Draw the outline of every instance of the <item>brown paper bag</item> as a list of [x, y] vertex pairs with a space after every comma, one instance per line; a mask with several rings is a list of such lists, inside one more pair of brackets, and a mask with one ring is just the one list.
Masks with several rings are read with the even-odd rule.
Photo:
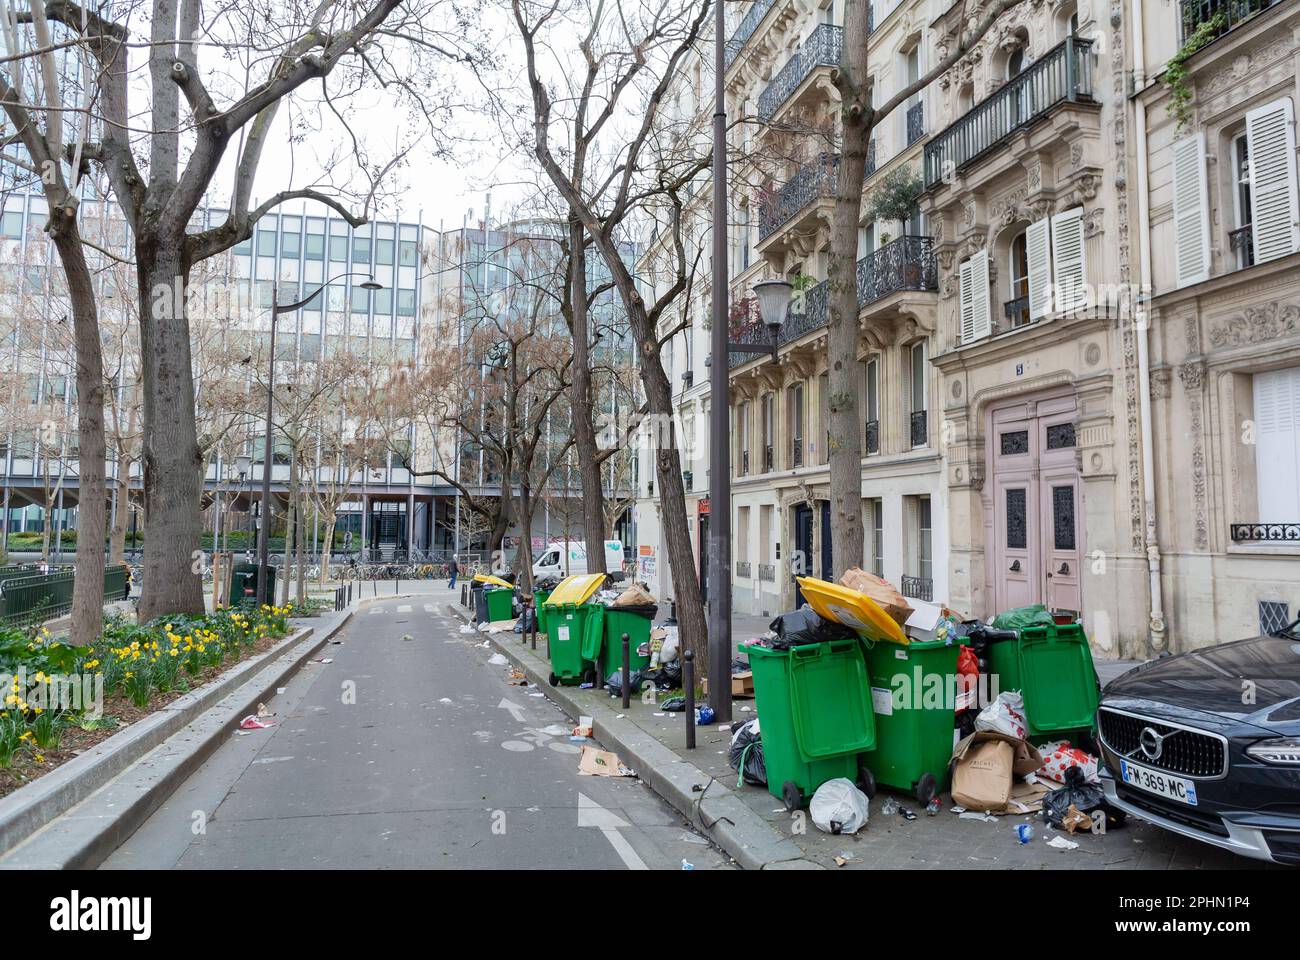
[[884, 580], [854, 566], [846, 571], [841, 578], [841, 584], [867, 596], [886, 611], [900, 625], [904, 624], [913, 611], [907, 601], [893, 585]]

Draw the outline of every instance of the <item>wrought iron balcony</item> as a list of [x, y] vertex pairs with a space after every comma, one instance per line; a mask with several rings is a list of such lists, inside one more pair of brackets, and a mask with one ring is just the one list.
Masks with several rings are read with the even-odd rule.
[[1253, 234], [1253, 224], [1247, 224], [1229, 233], [1230, 246], [1236, 253], [1238, 264], [1238, 269], [1244, 269], [1254, 265]]
[[1026, 295], [1004, 303], [1004, 315], [1011, 327], [1022, 326], [1030, 321], [1030, 312], [1029, 297]]
[[771, 444], [767, 444], [764, 449], [763, 462], [764, 468], [764, 472], [771, 472], [774, 468], [774, 449]]
[[804, 459], [803, 442], [803, 437], [796, 437], [792, 439], [791, 458], [792, 469], [802, 467]]
[[759, 579], [760, 581], [775, 582], [775, 564], [767, 563], [763, 563], [759, 565]]
[[928, 411], [920, 410], [910, 413], [910, 438], [912, 447], [926, 446], [928, 440]]
[[924, 577], [904, 575], [901, 579], [900, 590], [904, 597], [930, 602], [933, 600], [933, 579]]
[[905, 235], [899, 237], [858, 261], [856, 269], [859, 307], [864, 306], [895, 292], [906, 290], [937, 290], [937, 269], [933, 238], [919, 235]]
[[834, 198], [840, 157], [829, 154], [821, 154], [816, 160], [802, 167], [783, 185], [761, 203], [759, 223], [759, 243], [765, 240], [802, 210], [817, 201]]
[[865, 421], [865, 453], [869, 455], [879, 453], [880, 446], [879, 427], [879, 420], [872, 419]]
[[864, 180], [873, 175], [876, 169], [876, 141], [873, 137], [868, 143], [866, 159], [864, 171]]
[[[857, 262], [856, 269], [858, 304], [862, 307], [898, 291], [931, 291], [937, 289], [937, 272], [933, 237], [906, 235], [894, 240]], [[822, 281], [806, 291], [791, 304], [778, 336], [778, 345], [794, 342], [811, 332], [827, 325], [829, 318], [829, 283]], [[769, 334], [764, 324], [755, 322], [737, 327], [732, 341], [744, 343], [768, 343]], [[754, 359], [753, 354], [729, 354], [728, 367], [733, 368]]]
[[800, 85], [819, 67], [834, 67], [840, 64], [842, 45], [842, 27], [824, 23], [817, 26], [800, 50], [795, 53], [759, 96], [757, 107], [758, 118], [763, 121], [769, 121]]
[[1279, 542], [1300, 543], [1300, 522], [1288, 522], [1286, 523], [1235, 523], [1230, 525], [1230, 535], [1233, 543], [1254, 542]]
[[1200, 24], [1211, 22], [1218, 14], [1223, 14], [1223, 23], [1215, 32], [1215, 39], [1256, 14], [1282, 1], [1280, 0], [1183, 0], [1180, 4], [1180, 46], [1192, 35]]
[[744, 476], [749, 474], [749, 450], [743, 450], [741, 454], [740, 471], [740, 475]]
[[932, 139], [925, 147], [925, 185], [929, 188], [998, 147], [1013, 133], [1043, 119], [1053, 107], [1062, 102], [1092, 102], [1091, 40], [1073, 36], [1068, 38]]
[[906, 123], [907, 145], [912, 145], [924, 135], [924, 101], [919, 101], [909, 108], [906, 113]]
[[754, 0], [748, 10], [727, 41], [724, 54], [724, 69], [729, 69], [745, 45], [751, 38], [766, 15], [775, 4], [775, 0]]
[[751, 565], [749, 561], [736, 561], [735, 568], [735, 575], [739, 578], [745, 578], [747, 579], [751, 577]]

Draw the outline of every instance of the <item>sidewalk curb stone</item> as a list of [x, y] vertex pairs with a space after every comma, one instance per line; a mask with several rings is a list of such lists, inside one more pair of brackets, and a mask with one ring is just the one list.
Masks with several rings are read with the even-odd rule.
[[[821, 865], [806, 859], [797, 845], [777, 831], [722, 783], [709, 776], [631, 721], [618, 718], [614, 709], [598, 704], [578, 704], [563, 686], [550, 687], [547, 676], [519, 655], [521, 651], [499, 638], [516, 634], [484, 634], [495, 650], [509, 658], [524, 674], [574, 719], [581, 715], [592, 716], [594, 737], [637, 772], [637, 776], [745, 869], [824, 869]], [[450, 602], [446, 606], [453, 615], [468, 623], [469, 612]]]

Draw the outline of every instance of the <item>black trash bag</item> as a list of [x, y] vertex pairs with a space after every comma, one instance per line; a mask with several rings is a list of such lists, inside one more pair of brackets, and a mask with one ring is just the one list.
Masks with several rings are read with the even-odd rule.
[[778, 637], [772, 643], [772, 649], [784, 650], [797, 645], [803, 645], [842, 639], [854, 639], [857, 635], [847, 626], [822, 619], [815, 611], [805, 605], [797, 610], [779, 616], [771, 622], [770, 628]]
[[1065, 785], [1047, 794], [1042, 800], [1042, 816], [1051, 826], [1060, 829], [1071, 804], [1081, 812], [1090, 816], [1097, 809], [1105, 810], [1108, 826], [1120, 826], [1125, 820], [1124, 812], [1111, 807], [1105, 800], [1103, 789], [1099, 784], [1089, 783], [1085, 780], [1082, 770], [1076, 767], [1069, 767], [1065, 772]]
[[746, 659], [740, 658], [736, 658], [731, 661], [730, 670], [731, 674], [748, 672], [751, 668], [749, 663]]
[[643, 671], [643, 679], [651, 680], [659, 690], [679, 689], [682, 685], [682, 669], [679, 659], [660, 665], [659, 669]]
[[[621, 669], [611, 674], [606, 681], [606, 686], [611, 696], [621, 697], [623, 693], [622, 681], [622, 673]], [[645, 678], [642, 670], [631, 671], [629, 678], [630, 690], [632, 694], [638, 694]]]
[[729, 765], [740, 773], [737, 786], [742, 782], [756, 786], [766, 786], [767, 780], [763, 751], [757, 718], [739, 723], [734, 732], [729, 751]]

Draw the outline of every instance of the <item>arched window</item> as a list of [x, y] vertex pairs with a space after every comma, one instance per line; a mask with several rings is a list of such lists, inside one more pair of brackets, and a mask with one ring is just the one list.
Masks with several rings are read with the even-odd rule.
[[1009, 249], [1009, 270], [1008, 274], [1010, 299], [1004, 306], [1005, 317], [1012, 328], [1028, 323], [1030, 318], [1027, 239], [1026, 233], [1022, 230], [1012, 239]]

